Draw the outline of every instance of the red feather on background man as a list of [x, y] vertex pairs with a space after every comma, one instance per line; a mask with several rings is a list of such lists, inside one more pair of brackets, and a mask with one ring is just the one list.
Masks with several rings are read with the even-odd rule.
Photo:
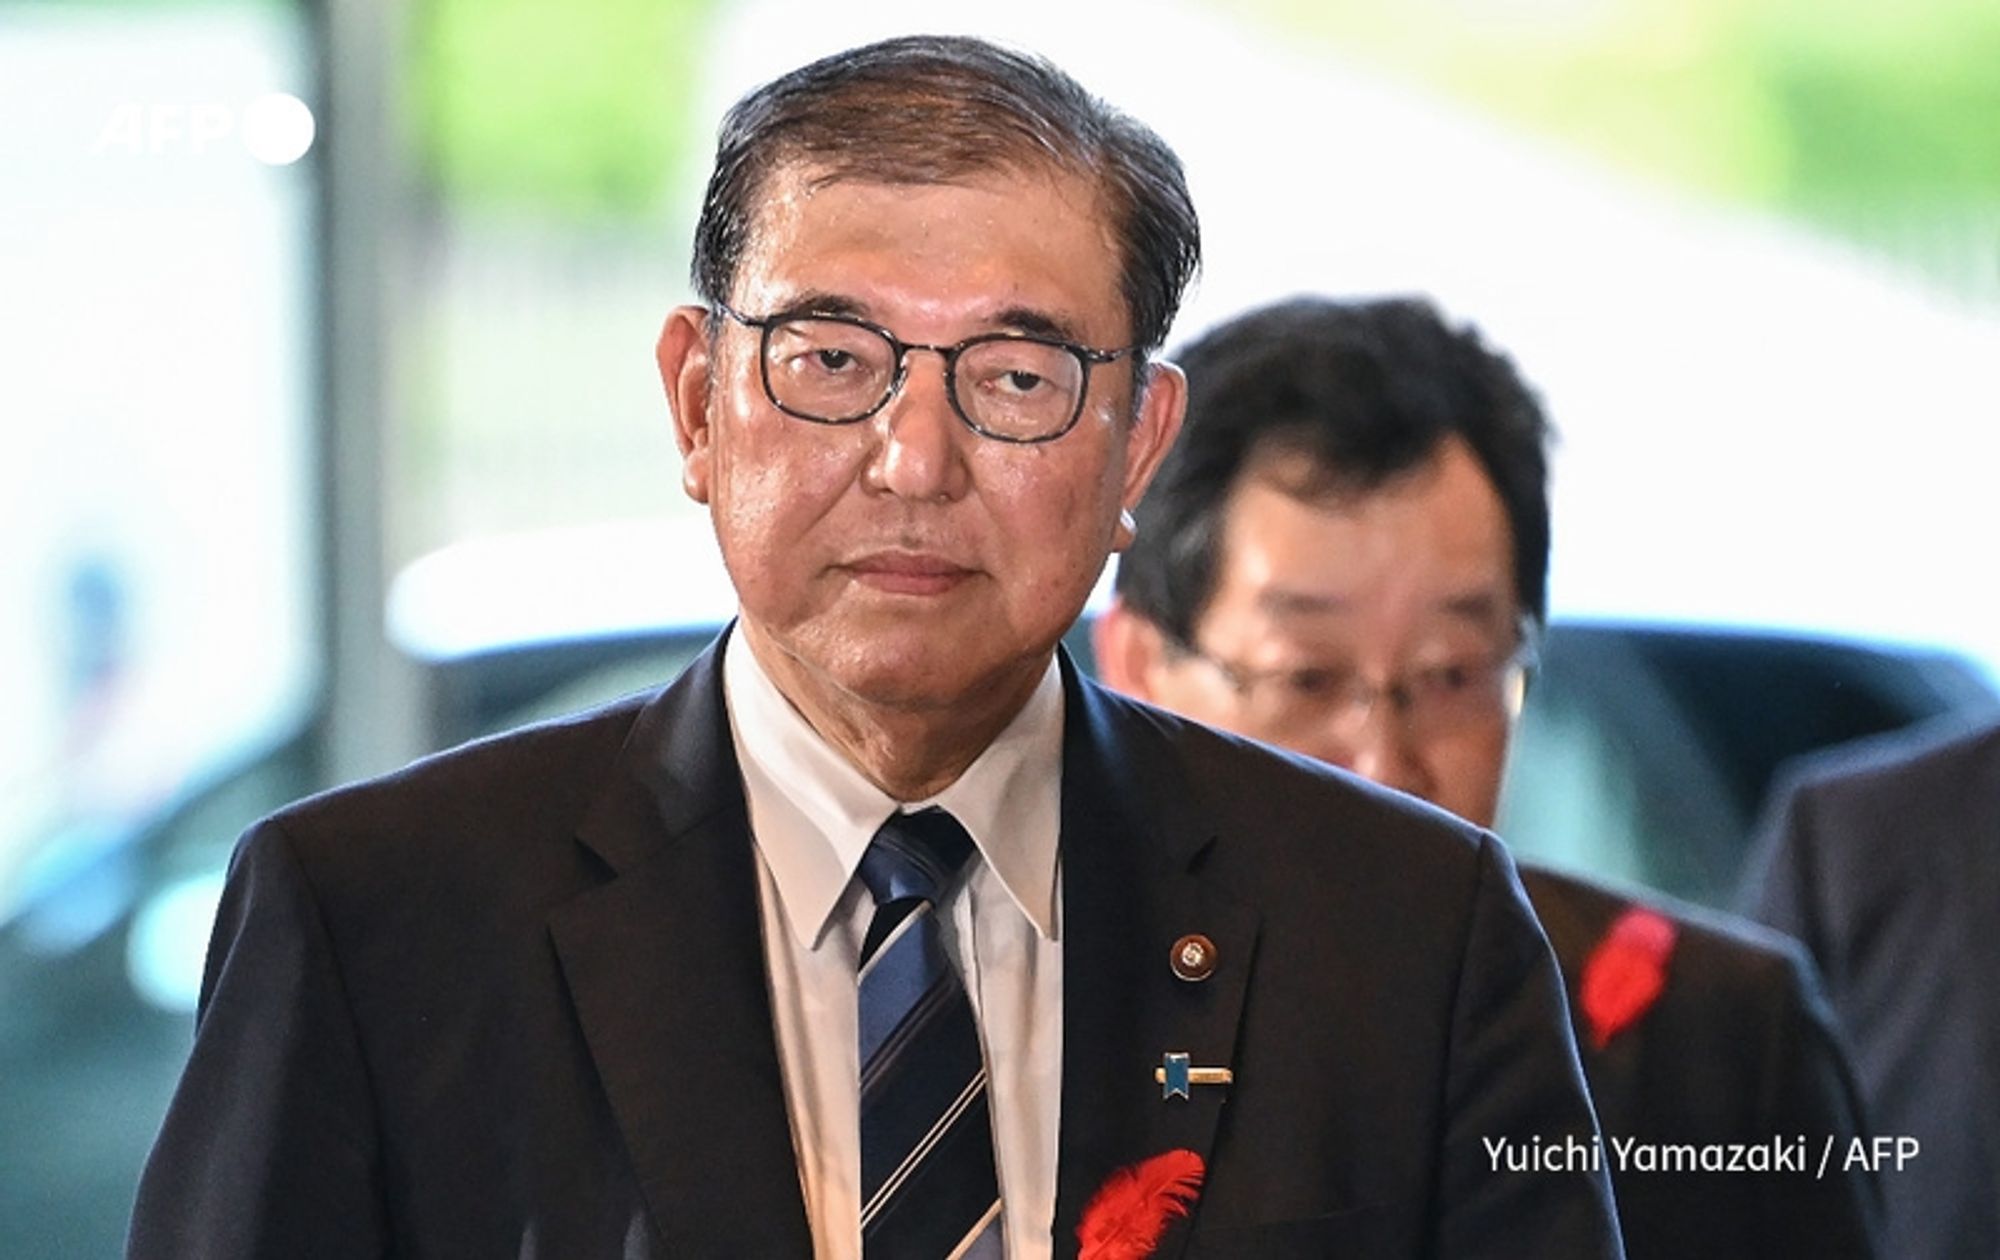
[[1617, 1035], [1638, 1022], [1663, 992], [1678, 934], [1675, 923], [1651, 909], [1634, 906], [1621, 915], [1585, 963], [1579, 986], [1579, 1006], [1588, 1026], [1590, 1043], [1601, 1052]]

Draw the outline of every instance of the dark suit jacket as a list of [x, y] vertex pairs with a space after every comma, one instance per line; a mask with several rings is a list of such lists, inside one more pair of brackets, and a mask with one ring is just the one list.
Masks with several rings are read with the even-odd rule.
[[[238, 850], [215, 932], [194, 1051], [142, 1182], [131, 1238], [132, 1256], [792, 1257], [810, 1254], [768, 1001], [751, 844], [713, 650], [661, 694], [448, 752], [389, 778], [293, 805], [254, 828]], [[1063, 802], [1064, 1064], [1055, 1241], [1071, 1257], [1084, 1204], [1115, 1169], [1181, 1146], [1210, 1160], [1194, 1219], [1161, 1255], [1583, 1258], [1618, 1252], [1602, 1177], [1493, 1173], [1481, 1139], [1593, 1133], [1551, 957], [1498, 842], [1436, 811], [1109, 695], [1066, 666]], [[1152, 1075], [1167, 1050], [1234, 1069], [1236, 1084], [1166, 1101]], [[1220, 960], [1209, 980], [1185, 983], [1170, 972], [1169, 946], [1188, 931], [1212, 937]]]
[[[1587, 1079], [1606, 1140], [1627, 1139], [1639, 1145], [1798, 1142], [1808, 1157], [1805, 1170], [1763, 1174], [1641, 1171], [1609, 1163], [1629, 1260], [1765, 1260], [1770, 1257], [1871, 1257], [1881, 1212], [1872, 1177], [1843, 1167], [1849, 1142], [1861, 1127], [1852, 1075], [1811, 969], [1794, 942], [1745, 922], [1652, 898], [1641, 902], [1580, 879], [1524, 865], [1520, 877], [1553, 945], [1566, 982]], [[1579, 998], [1584, 968], [1620, 916], [1639, 904], [1673, 921], [1677, 934], [1664, 988], [1643, 1016], [1596, 1049]], [[1824, 1180], [1816, 1175], [1827, 1138], [1835, 1145]]]
[[1848, 1035], [1871, 1126], [1877, 1134], [1917, 1138], [1919, 1157], [1900, 1171], [1891, 1166], [1882, 1175], [1886, 1207], [1885, 1254], [1904, 1260], [2000, 1255], [2000, 970], [2000, 937], [1992, 930], [2000, 911], [2000, 726], [1967, 733], [1962, 728], [1875, 739], [1812, 758], [1789, 774], [1777, 794], [1753, 864], [1745, 901], [1752, 915], [1803, 940], [1824, 974], [1832, 1004]]

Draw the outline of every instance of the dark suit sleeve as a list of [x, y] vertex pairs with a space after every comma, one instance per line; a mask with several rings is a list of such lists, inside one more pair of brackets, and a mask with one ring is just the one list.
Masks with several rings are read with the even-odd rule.
[[360, 1049], [319, 905], [284, 831], [268, 820], [246, 836], [234, 859], [212, 938], [193, 1051], [142, 1178], [128, 1245], [133, 1260], [180, 1257], [220, 1260], [242, 1257], [364, 1257], [386, 1254], [374, 1111]]
[[1483, 838], [1453, 1017], [1443, 1150], [1438, 1255], [1455, 1260], [1509, 1257], [1615, 1257], [1622, 1256], [1608, 1178], [1600, 1165], [1571, 1171], [1511, 1171], [1495, 1154], [1495, 1142], [1532, 1150], [1538, 1137], [1544, 1148], [1571, 1140], [1587, 1151], [1596, 1149], [1597, 1128], [1579, 1066], [1555, 961], [1503, 848], [1488, 835]]
[[[1864, 1166], [1846, 1167], [1851, 1140], [1863, 1132], [1862, 1109], [1849, 1063], [1812, 970], [1804, 958], [1794, 957], [1784, 987], [1781, 1018], [1770, 1050], [1772, 1061], [1764, 1075], [1772, 1095], [1763, 1101], [1768, 1132], [1777, 1137], [1803, 1137], [1814, 1175], [1773, 1176], [1773, 1189], [1765, 1199], [1764, 1235], [1775, 1254], [1866, 1260], [1874, 1255], [1882, 1223], [1879, 1186]], [[1823, 1176], [1817, 1162], [1825, 1155]]]

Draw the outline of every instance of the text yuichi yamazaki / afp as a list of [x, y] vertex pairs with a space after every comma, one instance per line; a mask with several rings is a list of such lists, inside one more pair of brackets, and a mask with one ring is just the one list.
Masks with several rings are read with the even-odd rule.
[[1920, 1156], [1920, 1142], [1909, 1136], [1882, 1135], [1846, 1137], [1774, 1134], [1762, 1140], [1721, 1142], [1665, 1142], [1626, 1136], [1590, 1136], [1481, 1138], [1492, 1172], [1550, 1173], [1612, 1171], [1618, 1173], [1777, 1173], [1823, 1178], [1831, 1171], [1902, 1171]]

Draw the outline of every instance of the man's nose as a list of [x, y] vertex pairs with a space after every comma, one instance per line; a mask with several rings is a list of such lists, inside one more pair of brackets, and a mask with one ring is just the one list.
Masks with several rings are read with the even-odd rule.
[[1324, 736], [1326, 751], [1320, 757], [1374, 782], [1430, 800], [1434, 786], [1402, 716], [1384, 696], [1360, 715], [1350, 715], [1337, 731], [1330, 727]]
[[873, 420], [881, 439], [869, 469], [876, 488], [912, 501], [950, 501], [962, 496], [970, 481], [965, 459], [967, 441], [977, 439], [958, 417], [949, 396], [944, 365], [936, 354], [913, 351], [907, 360], [899, 389]]

